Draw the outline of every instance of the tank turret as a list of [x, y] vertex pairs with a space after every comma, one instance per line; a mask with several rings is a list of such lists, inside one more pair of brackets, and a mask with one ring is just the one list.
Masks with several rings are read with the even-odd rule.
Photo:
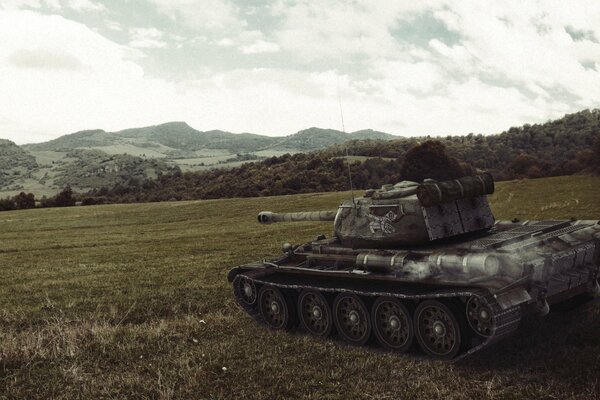
[[407, 245], [421, 245], [432, 241], [491, 228], [495, 221], [485, 196], [494, 191], [494, 183], [490, 174], [482, 174], [449, 181], [437, 182], [429, 180], [421, 184], [405, 181], [392, 185], [386, 185], [378, 190], [368, 190], [363, 197], [344, 201], [336, 211], [326, 211], [287, 213], [278, 214], [265, 211], [257, 215], [260, 223], [307, 221], [334, 221], [334, 235], [343, 245], [357, 248], [365, 246], [383, 248]]

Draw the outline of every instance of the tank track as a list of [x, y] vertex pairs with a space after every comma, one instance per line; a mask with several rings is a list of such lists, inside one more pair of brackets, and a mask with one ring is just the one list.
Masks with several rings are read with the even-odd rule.
[[[469, 347], [450, 361], [456, 362], [505, 338], [514, 332], [518, 327], [522, 314], [519, 306], [514, 307], [503, 310], [498, 303], [493, 295], [486, 291], [478, 288], [468, 289], [451, 289], [423, 294], [409, 294], [400, 292], [378, 291], [372, 291], [364, 289], [337, 288], [318, 285], [295, 284], [270, 281], [263, 271], [245, 271], [238, 274], [233, 281], [234, 296], [238, 304], [259, 324], [268, 325], [262, 316], [257, 306], [258, 300], [251, 304], [245, 301], [239, 281], [243, 279], [253, 283], [256, 291], [259, 286], [266, 285], [274, 286], [281, 290], [313, 290], [323, 293], [349, 293], [365, 298], [392, 297], [404, 300], [420, 301], [432, 299], [472, 298], [476, 297], [491, 310], [491, 318], [494, 322], [494, 330], [486, 337], [477, 335], [473, 328], [467, 327], [477, 339], [471, 343]], [[295, 327], [296, 331], [301, 330]]]

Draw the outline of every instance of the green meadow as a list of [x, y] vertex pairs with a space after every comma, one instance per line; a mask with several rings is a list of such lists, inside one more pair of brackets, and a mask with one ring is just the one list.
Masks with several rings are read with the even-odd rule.
[[[270, 331], [254, 323], [235, 303], [225, 274], [235, 265], [278, 255], [282, 242], [300, 243], [332, 230], [329, 223], [310, 223], [259, 225], [254, 217], [260, 210], [297, 211], [332, 209], [350, 193], [326, 193], [275, 197], [26, 210], [0, 213], [0, 399], [268, 399], [291, 398], [322, 399], [581, 399], [600, 398], [600, 302], [590, 302], [573, 309], [554, 312], [544, 318], [528, 317], [513, 337], [460, 362], [451, 363], [386, 353], [374, 347], [360, 348], [348, 346], [334, 340], [324, 341], [301, 335]], [[498, 219], [553, 219], [557, 218], [600, 219], [600, 177], [574, 176], [498, 183], [490, 202]]]

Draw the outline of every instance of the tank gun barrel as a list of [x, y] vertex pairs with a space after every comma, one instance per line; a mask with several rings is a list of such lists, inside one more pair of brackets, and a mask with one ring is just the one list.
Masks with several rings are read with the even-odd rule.
[[321, 211], [305, 212], [283, 213], [275, 213], [267, 211], [263, 211], [258, 214], [258, 221], [263, 224], [268, 224], [278, 222], [287, 222], [310, 221], [334, 221], [337, 211]]

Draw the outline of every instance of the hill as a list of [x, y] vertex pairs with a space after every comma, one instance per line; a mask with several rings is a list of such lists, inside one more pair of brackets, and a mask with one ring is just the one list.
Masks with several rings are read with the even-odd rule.
[[[351, 140], [369, 138], [390, 138], [394, 136], [385, 133], [369, 130], [359, 131], [348, 134], [338, 131], [313, 128], [284, 137], [272, 137], [249, 133], [236, 134], [220, 130], [198, 131], [184, 122], [170, 122], [159, 125], [127, 129], [115, 132], [107, 132], [103, 130], [88, 130], [72, 133], [44, 143], [29, 144], [22, 146], [23, 154], [27, 153], [39, 164], [46, 167], [32, 169], [31, 174], [25, 176], [19, 175], [4, 184], [0, 183], [0, 194], [13, 195], [21, 190], [35, 192], [38, 196], [52, 194], [60, 189], [59, 185], [69, 182], [77, 190], [123, 183], [125, 179], [116, 179], [110, 176], [94, 176], [94, 171], [98, 171], [95, 164], [85, 165], [85, 161], [95, 157], [82, 157], [84, 150], [98, 152], [115, 157], [132, 156], [137, 157], [141, 160], [154, 160], [146, 170], [164, 170], [175, 167], [180, 168], [184, 171], [202, 171], [214, 168], [228, 168], [239, 166], [248, 160], [259, 160], [288, 153], [308, 152], [322, 149], [331, 145], [344, 143]], [[131, 176], [136, 179], [154, 178], [157, 174], [140, 175], [136, 173]], [[11, 177], [15, 170], [3, 171]], [[90, 179], [82, 179], [83, 169]]]
[[133, 128], [115, 132], [106, 132], [102, 130], [88, 130], [62, 136], [56, 139], [42, 143], [24, 145], [22, 148], [33, 151], [58, 151], [82, 148], [95, 148], [112, 153], [113, 147], [122, 146], [139, 147], [139, 154], [149, 149], [155, 151], [149, 153], [156, 158], [156, 151], [163, 157], [167, 158], [200, 156], [205, 154], [196, 152], [204, 150], [227, 150], [230, 154], [259, 152], [264, 150], [300, 152], [313, 151], [352, 140], [363, 139], [390, 139], [395, 137], [386, 133], [369, 130], [365, 130], [348, 133], [330, 129], [310, 128], [285, 137], [273, 137], [249, 133], [241, 133], [237, 134], [219, 130], [199, 131], [191, 127], [186, 122], [170, 122], [159, 125], [139, 128]]
[[113, 186], [137, 180], [155, 179], [161, 174], [169, 170], [168, 166], [162, 161], [158, 159], [145, 159], [128, 155], [110, 155], [97, 150], [74, 150], [67, 153], [67, 157], [73, 160], [56, 168], [58, 176], [53, 183], [58, 187], [64, 187], [68, 186], [82, 190], [108, 186]]
[[[270, 331], [256, 324], [235, 303], [225, 274], [233, 266], [281, 254], [281, 242], [302, 243], [332, 229], [330, 223], [312, 222], [263, 226], [256, 223], [257, 211], [304, 211], [334, 208], [350, 193], [329, 193], [259, 198], [83, 207], [18, 211], [0, 214], [0, 396], [8, 399], [141, 398], [264, 399], [287, 398], [338, 399], [492, 399], [557, 398], [567, 400], [599, 398], [600, 384], [596, 376], [600, 368], [600, 302], [589, 303], [568, 312], [551, 312], [547, 317], [526, 319], [513, 336], [457, 364], [423, 360], [303, 336]], [[499, 183], [490, 205], [500, 219], [529, 219], [600, 218], [600, 178], [562, 177]]]
[[35, 157], [15, 144], [14, 142], [0, 138], [0, 188], [8, 186], [28, 175], [38, 166]]
[[[348, 186], [343, 159], [349, 154], [356, 186], [364, 188], [400, 178], [399, 169], [407, 150], [432, 137], [403, 138], [372, 130], [364, 130], [350, 133], [313, 127], [285, 137], [269, 137], [247, 133], [237, 134], [217, 130], [201, 132], [180, 121], [164, 124], [115, 132], [97, 130], [77, 132], [45, 143], [27, 145], [16, 151], [13, 143], [5, 155], [0, 154], [0, 162], [6, 165], [0, 183], [0, 196], [13, 195], [21, 190], [34, 192], [38, 196], [52, 194], [61, 189], [59, 185], [70, 182], [76, 190], [110, 188], [118, 183], [120, 195], [139, 192], [137, 188], [122, 190], [128, 184], [127, 173], [133, 180], [134, 186], [170, 170], [174, 173], [158, 181], [149, 182], [146, 186], [153, 189], [160, 186], [160, 193], [152, 193], [154, 199], [221, 197], [235, 195], [281, 194], [308, 191], [338, 190]], [[600, 172], [600, 110], [584, 110], [547, 123], [513, 127], [497, 135], [472, 135], [438, 138], [451, 156], [476, 168], [491, 171], [497, 180], [530, 177], [556, 176], [585, 172]], [[126, 167], [108, 176], [96, 166], [99, 157], [114, 157], [125, 160]], [[188, 173], [182, 181], [180, 171]], [[86, 160], [95, 160], [93, 164], [85, 165]], [[143, 193], [137, 198], [148, 198]], [[243, 165], [253, 160], [253, 165]]]
[[63, 136], [47, 142], [35, 144], [24, 145], [23, 148], [30, 151], [67, 151], [79, 148], [100, 147], [117, 145], [125, 142], [115, 134], [106, 132], [103, 130], [86, 130]]
[[387, 140], [395, 138], [397, 136], [381, 132], [370, 130], [363, 130], [350, 133], [345, 133], [337, 130], [312, 127], [308, 129], [300, 131], [284, 138], [271, 147], [271, 149], [281, 150], [292, 149], [297, 149], [305, 152], [307, 151], [323, 149], [338, 144], [342, 144], [352, 140], [364, 140], [368, 139]]
[[202, 132], [191, 127], [184, 122], [170, 122], [164, 124], [142, 128], [136, 128], [115, 132], [115, 135], [127, 139], [136, 139], [131, 141], [132, 144], [140, 143], [144, 145], [152, 144], [156, 144], [183, 151], [184, 152], [192, 152], [205, 149], [225, 149], [235, 154], [237, 152], [251, 152], [256, 151], [268, 146], [274, 142], [273, 138], [249, 133], [235, 134], [228, 132], [217, 130]]

